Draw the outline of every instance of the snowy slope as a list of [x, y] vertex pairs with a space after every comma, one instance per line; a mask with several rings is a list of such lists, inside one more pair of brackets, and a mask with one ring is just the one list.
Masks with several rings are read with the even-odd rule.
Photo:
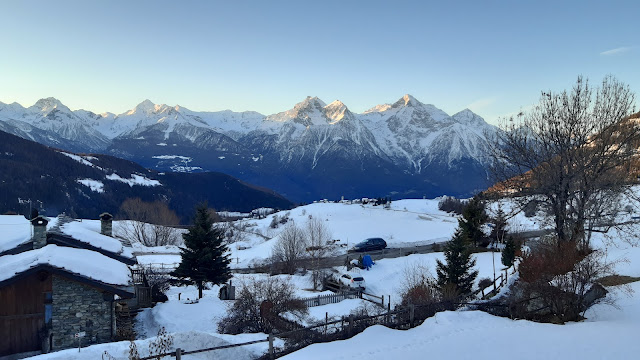
[[397, 357], [404, 359], [424, 359], [427, 354], [429, 358], [474, 359], [508, 359], [517, 354], [518, 359], [635, 359], [640, 349], [640, 343], [635, 339], [640, 327], [640, 302], [637, 295], [640, 288], [640, 283], [634, 283], [633, 288], [636, 292], [634, 298], [620, 298], [620, 310], [599, 304], [587, 312], [588, 321], [564, 325], [544, 324], [521, 320], [516, 321], [492, 316], [479, 311], [439, 313], [416, 328], [406, 331], [389, 329], [379, 325], [368, 328], [362, 333], [348, 340], [312, 345], [282, 358], [287, 360], [300, 359], [310, 360], [326, 358], [326, 354], [332, 354], [331, 359], [387, 359]]

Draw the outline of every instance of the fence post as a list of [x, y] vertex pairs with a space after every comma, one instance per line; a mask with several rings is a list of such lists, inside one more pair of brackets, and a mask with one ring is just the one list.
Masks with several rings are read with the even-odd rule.
[[409, 306], [410, 314], [410, 328], [413, 328], [414, 322], [415, 309], [415, 305], [414, 304], [410, 304]]
[[325, 325], [324, 334], [326, 335], [328, 328], [328, 312], [326, 312], [325, 315]]
[[353, 315], [349, 315], [348, 322], [348, 336], [350, 337], [352, 333], [353, 329], [353, 319], [354, 321]]
[[268, 336], [269, 346], [269, 357], [271, 360], [275, 359], [274, 349], [273, 344], [273, 336], [270, 332]]
[[176, 360], [181, 360], [182, 351], [181, 348], [177, 348], [176, 351]]

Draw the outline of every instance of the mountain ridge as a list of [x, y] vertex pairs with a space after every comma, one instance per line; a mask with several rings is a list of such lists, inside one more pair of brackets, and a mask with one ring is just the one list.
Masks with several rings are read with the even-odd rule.
[[[196, 112], [178, 105], [155, 104], [147, 99], [130, 110], [118, 115], [106, 113], [100, 115], [84, 110], [71, 110], [55, 98], [41, 99], [35, 109], [0, 103], [0, 129], [31, 140], [70, 151], [104, 153], [123, 157], [159, 171], [221, 171], [248, 182], [274, 189], [295, 201], [310, 201], [318, 198], [346, 196], [394, 196], [398, 194], [447, 195], [468, 195], [486, 186], [486, 135], [498, 130], [472, 111], [465, 109], [451, 116], [433, 105], [423, 103], [407, 93], [394, 103], [378, 105], [362, 113], [352, 113], [347, 105], [338, 100], [328, 104], [317, 97], [308, 96], [288, 110], [266, 116], [256, 112]], [[336, 189], [330, 189], [323, 182], [333, 182]], [[353, 182], [363, 185], [360, 190]], [[457, 178], [468, 178], [465, 183]], [[373, 178], [386, 178], [377, 182]]]

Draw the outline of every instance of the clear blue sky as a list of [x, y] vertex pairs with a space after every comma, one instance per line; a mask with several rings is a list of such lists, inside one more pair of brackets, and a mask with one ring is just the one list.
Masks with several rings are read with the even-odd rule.
[[31, 106], [38, 98], [54, 96], [71, 108], [122, 113], [147, 98], [156, 103], [178, 104], [194, 110], [255, 110], [265, 114], [287, 110], [308, 95], [317, 96], [325, 101], [342, 100], [352, 111], [361, 112], [377, 104], [393, 102], [407, 92], [452, 114], [468, 107], [490, 121], [536, 102], [541, 90], [570, 88], [580, 73], [597, 83], [607, 74], [613, 74], [640, 95], [640, 1], [347, 1], [85, 1], [53, 1], [3, 0], [0, 5], [0, 101]]

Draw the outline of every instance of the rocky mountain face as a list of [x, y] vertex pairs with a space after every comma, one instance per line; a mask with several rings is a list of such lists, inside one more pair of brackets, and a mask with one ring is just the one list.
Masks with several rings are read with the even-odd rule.
[[66, 150], [108, 154], [131, 160], [158, 171], [194, 172], [220, 171], [252, 183], [272, 188], [296, 202], [306, 202], [322, 198], [348, 198], [366, 196], [414, 197], [448, 195], [468, 195], [487, 187], [487, 135], [497, 130], [471, 111], [465, 110], [451, 116], [432, 105], [424, 104], [408, 94], [392, 104], [379, 105], [361, 114], [352, 113], [340, 100], [327, 104], [315, 97], [308, 97], [288, 111], [266, 116], [253, 112], [195, 112], [179, 106], [155, 105], [147, 99], [131, 110], [119, 115], [109, 113], [97, 114], [83, 110], [72, 111], [54, 98], [40, 100], [32, 107], [24, 108], [18, 104], [0, 104], [0, 129], [21, 137]]

